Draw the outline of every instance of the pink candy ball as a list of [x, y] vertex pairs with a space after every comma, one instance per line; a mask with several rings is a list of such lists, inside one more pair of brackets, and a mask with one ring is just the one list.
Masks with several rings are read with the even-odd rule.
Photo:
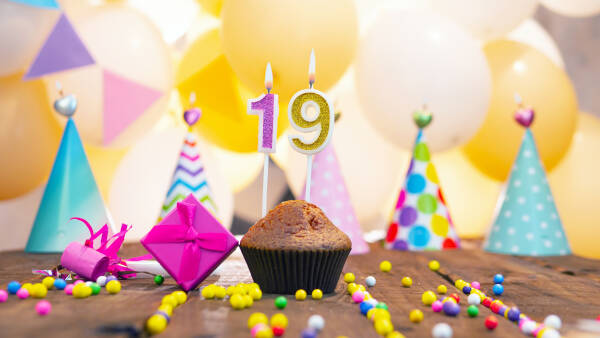
[[268, 327], [263, 323], [259, 323], [252, 327], [251, 332], [251, 336], [254, 337], [256, 336], [257, 332]]
[[84, 281], [82, 280], [77, 280], [72, 284], [76, 285], [82, 283], [84, 283]]
[[70, 295], [72, 295], [74, 286], [76, 285], [74, 284], [68, 284], [64, 289], [65, 294]]
[[480, 290], [480, 286], [481, 287], [479, 282], [475, 281], [474, 280], [471, 284], [471, 287], [476, 289]]
[[362, 291], [358, 290], [352, 294], [352, 298], [355, 303], [361, 303], [364, 299], [365, 295]]
[[6, 301], [8, 297], [8, 292], [5, 290], [0, 290], [0, 303], [2, 303]]
[[42, 300], [38, 302], [35, 307], [37, 312], [40, 316], [44, 316], [50, 313], [52, 308], [51, 303], [45, 300]]
[[18, 298], [23, 299], [25, 299], [29, 297], [29, 291], [27, 289], [23, 288], [22, 288], [18, 290], [16, 294]]
[[436, 312], [441, 312], [443, 307], [443, 305], [442, 301], [438, 300], [437, 300], [433, 302], [431, 306], [433, 311]]

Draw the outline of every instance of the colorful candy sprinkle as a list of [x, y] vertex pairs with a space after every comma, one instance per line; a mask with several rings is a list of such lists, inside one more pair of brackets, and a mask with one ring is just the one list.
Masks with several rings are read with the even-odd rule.
[[423, 313], [421, 310], [415, 309], [409, 313], [409, 317], [410, 321], [414, 323], [418, 323], [422, 321], [424, 317]]
[[23, 288], [22, 288], [18, 290], [16, 294], [19, 299], [27, 299], [29, 296], [29, 291], [27, 289]]
[[96, 280], [96, 282], [99, 286], [104, 287], [106, 285], [107, 281], [107, 277], [103, 275], [101, 276], [99, 276]]
[[311, 294], [312, 298], [318, 300], [322, 298], [323, 296], [323, 292], [319, 289], [314, 289]]
[[481, 299], [480, 296], [474, 293], [473, 293], [469, 295], [467, 299], [468, 304], [473, 305], [478, 305], [481, 303]]
[[8, 283], [7, 288], [8, 292], [11, 294], [16, 294], [19, 289], [21, 289], [21, 284], [17, 281], [12, 281]]
[[557, 330], [560, 330], [562, 326], [562, 322], [560, 318], [556, 315], [548, 315], [544, 320], [544, 325], [548, 327], [553, 328]]
[[433, 271], [438, 271], [440, 267], [440, 263], [436, 260], [431, 260], [428, 264], [429, 269]]
[[376, 281], [375, 277], [371, 276], [367, 276], [369, 277], [366, 277], [365, 282], [368, 287], [372, 287], [375, 286], [376, 282]]
[[297, 300], [301, 301], [306, 299], [307, 297], [307, 292], [305, 290], [301, 289], [300, 289], [296, 291], [295, 296], [296, 300]]
[[40, 316], [44, 316], [50, 313], [52, 308], [51, 303], [45, 300], [42, 300], [38, 302], [35, 307], [36, 311]]
[[479, 312], [479, 311], [476, 305], [469, 305], [467, 309], [467, 313], [470, 317], [474, 317], [478, 316]]
[[433, 311], [436, 312], [441, 312], [443, 307], [443, 303], [439, 300], [437, 300], [433, 302], [431, 306]]
[[310, 316], [308, 320], [308, 327], [313, 329], [317, 331], [322, 331], [325, 325], [325, 321], [323, 317], [315, 314], [315, 315]]
[[391, 271], [392, 267], [392, 266], [391, 262], [385, 260], [380, 263], [380, 270], [383, 272], [387, 272]]
[[348, 294], [352, 295], [358, 288], [358, 285], [352, 282], [352, 283], [347, 284], [347, 290]]
[[502, 284], [504, 281], [504, 276], [501, 274], [496, 274], [493, 279], [493, 282], [496, 284]]
[[[253, 300], [260, 300], [262, 297], [262, 292], [259, 288], [255, 287], [249, 291], [249, 296], [251, 296]], [[225, 289], [221, 287], [219, 287], [219, 288], [215, 293], [215, 297], [218, 298], [224, 298], [225, 294]]]
[[498, 320], [493, 316], [488, 316], [485, 321], [484, 323], [486, 327], [488, 330], [492, 330], [496, 328], [498, 324]]
[[231, 295], [229, 300], [232, 307], [233, 308], [237, 310], [240, 310], [244, 308], [245, 306], [245, 301], [242, 295], [238, 294], [235, 294]]
[[458, 304], [452, 301], [448, 301], [443, 303], [443, 310], [446, 315], [451, 316], [456, 316], [460, 312], [460, 308]]
[[67, 284], [65, 280], [61, 278], [57, 278], [54, 282], [53, 284], [55, 289], [60, 290], [64, 290]]
[[413, 283], [411, 278], [409, 277], [403, 277], [401, 281], [401, 283], [403, 286], [408, 288], [408, 287], [412, 286], [412, 282]]
[[432, 336], [435, 338], [451, 338], [453, 334], [452, 328], [447, 324], [445, 323], [438, 323], [433, 327], [432, 332]]
[[146, 330], [152, 335], [158, 334], [165, 330], [165, 329], [167, 325], [167, 319], [163, 316], [158, 314], [154, 314], [156, 315], [153, 315], [147, 320], [146, 325]]
[[111, 280], [106, 283], [106, 289], [109, 294], [118, 294], [121, 290], [121, 284], [118, 280], [114, 279], [116, 280]]
[[0, 303], [6, 302], [6, 301], [8, 298], [8, 292], [5, 290], [0, 290]]
[[276, 313], [271, 317], [270, 321], [271, 327], [276, 326], [280, 327], [287, 328], [288, 324], [288, 320], [286, 316], [282, 313]]
[[475, 289], [479, 290], [480, 288], [481, 287], [479, 282], [475, 281], [474, 280], [471, 284], [471, 287]]
[[47, 293], [47, 288], [41, 283], [37, 283], [32, 286], [32, 287], [30, 295], [34, 298], [42, 298], [46, 297]]
[[287, 305], [287, 301], [286, 297], [282, 296], [279, 296], [275, 298], [274, 302], [275, 306], [279, 309], [284, 309]]
[[496, 295], [500, 295], [504, 292], [504, 288], [502, 284], [495, 284], [492, 289], [493, 293]]
[[356, 303], [360, 303], [364, 300], [365, 296], [365, 295], [362, 291], [358, 290], [352, 294], [352, 300]]
[[379, 319], [374, 322], [374, 326], [377, 333], [382, 336], [385, 336], [393, 331], [394, 329], [393, 325], [389, 319]]
[[439, 294], [446, 294], [447, 292], [447, 287], [444, 285], [439, 285], [437, 288], [438, 295]]
[[269, 321], [267, 316], [263, 313], [259, 312], [254, 312], [256, 313], [251, 314], [249, 318], [248, 317], [247, 325], [249, 329], [251, 329], [256, 325], [260, 323], [261, 323], [267, 326]]
[[55, 279], [52, 277], [48, 276], [48, 277], [43, 278], [42, 283], [48, 290], [50, 290], [54, 287], [54, 283]]
[[70, 295], [74, 294], [73, 293], [73, 290], [75, 285], [73, 284], [68, 284], [64, 289], [65, 294]]
[[161, 275], [158, 275], [154, 276], [154, 283], [157, 285], [162, 285], [164, 281], [164, 277]]
[[347, 283], [351, 283], [355, 281], [355, 275], [353, 273], [349, 272], [344, 275], [344, 281]]

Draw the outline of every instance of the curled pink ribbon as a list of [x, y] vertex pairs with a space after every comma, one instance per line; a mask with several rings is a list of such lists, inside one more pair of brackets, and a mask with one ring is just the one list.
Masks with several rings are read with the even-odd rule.
[[227, 236], [222, 233], [199, 233], [193, 226], [193, 222], [196, 209], [195, 205], [183, 202], [177, 202], [177, 208], [178, 214], [182, 224], [169, 225], [167, 224], [155, 225], [147, 235], [144, 240], [146, 244], [161, 243], [185, 243], [179, 271], [179, 277], [183, 280], [190, 280], [196, 278], [200, 264], [202, 250], [217, 251], [222, 252], [227, 250]]

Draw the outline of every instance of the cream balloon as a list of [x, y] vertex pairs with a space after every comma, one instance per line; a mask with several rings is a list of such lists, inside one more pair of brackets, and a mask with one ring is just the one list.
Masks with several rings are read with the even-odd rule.
[[597, 228], [600, 215], [597, 203], [597, 196], [600, 189], [600, 181], [597, 176], [600, 171], [600, 159], [596, 155], [600, 146], [600, 121], [597, 117], [587, 113], [580, 113], [576, 131], [569, 150], [558, 166], [547, 176], [553, 192], [553, 197], [557, 205], [564, 229], [574, 254], [586, 257], [600, 259], [600, 232], [593, 230]]
[[546, 7], [555, 12], [566, 16], [577, 17], [586, 17], [593, 16], [600, 13], [600, 0], [541, 0], [541, 3]]
[[9, 234], [11, 235], [0, 236], [0, 251], [13, 250], [22, 250], [26, 245], [45, 187], [43, 185], [23, 195], [12, 199], [0, 201], [0, 215], [2, 215], [2, 223], [0, 223], [0, 232], [4, 234]]
[[264, 155], [260, 153], [239, 153], [230, 151], [211, 145], [207, 145], [214, 156], [220, 165], [221, 171], [228, 183], [234, 193], [243, 189], [250, 184], [259, 174], [262, 171], [264, 159]]
[[478, 129], [484, 120], [491, 92], [491, 77], [485, 57], [478, 42], [451, 21], [436, 14], [418, 11], [406, 11], [393, 8], [378, 11], [374, 23], [360, 43], [356, 64], [356, 75], [357, 91], [362, 110], [371, 124], [389, 141], [405, 149], [412, 149], [416, 128], [412, 120], [412, 112], [425, 104], [434, 114], [433, 122], [428, 128], [428, 143], [431, 150], [439, 151], [457, 146], [467, 141]]
[[[122, 160], [115, 172], [109, 195], [108, 203], [114, 219], [117, 223], [125, 223], [133, 226], [126, 239], [130, 241], [139, 239], [145, 235], [155, 224], [165, 198], [185, 134], [185, 129], [171, 127], [158, 131], [151, 131], [132, 147]], [[225, 179], [221, 174], [219, 163], [203, 142], [199, 141], [200, 153], [204, 162], [208, 183], [213, 193], [218, 209], [218, 217], [226, 227], [230, 227], [233, 217], [233, 196]]]
[[500, 1], [494, 0], [430, 0], [432, 9], [453, 20], [479, 39], [485, 41], [501, 37], [516, 27], [522, 22], [533, 15], [538, 4], [538, 0], [504, 0]]
[[187, 32], [198, 17], [200, 13], [200, 6], [196, 0], [172, 0], [168, 1], [158, 0], [128, 0], [127, 4], [137, 9], [149, 17], [160, 30], [165, 41], [170, 44], [174, 44], [179, 39]]
[[149, 19], [134, 9], [118, 4], [98, 6], [92, 11], [78, 11], [70, 18], [80, 36], [98, 65], [79, 68], [50, 75], [45, 77], [51, 102], [59, 96], [54, 85], [58, 80], [66, 92], [76, 94], [79, 104], [78, 110], [74, 117], [83, 140], [94, 145], [106, 145], [103, 136], [103, 70], [107, 70], [122, 77], [164, 93], [162, 97], [156, 101], [138, 118], [108, 145], [112, 147], [123, 147], [133, 143], [154, 124], [167, 109], [169, 91], [173, 81], [173, 67], [170, 53], [159, 32]]
[[[369, 125], [357, 102], [357, 96], [351, 69], [329, 93], [337, 111], [341, 112], [341, 119], [336, 122], [332, 139], [344, 179], [353, 205], [363, 231], [386, 228], [401, 183], [409, 162], [409, 153], [398, 149], [384, 140], [378, 131]], [[306, 157], [292, 150], [287, 153], [286, 177], [294, 195], [299, 196], [305, 184], [306, 170]], [[416, 129], [412, 133], [413, 141], [416, 134]], [[289, 147], [289, 143], [281, 147]]]
[[554, 40], [544, 28], [534, 19], [527, 19], [513, 30], [507, 34], [506, 39], [523, 43], [533, 47], [541, 52], [561, 68], [564, 69], [564, 62], [560, 51]]
[[44, 9], [10, 1], [0, 1], [0, 53], [1, 57], [0, 68], [0, 77], [10, 75], [24, 70], [33, 60], [40, 47], [49, 33], [59, 16], [59, 10]]

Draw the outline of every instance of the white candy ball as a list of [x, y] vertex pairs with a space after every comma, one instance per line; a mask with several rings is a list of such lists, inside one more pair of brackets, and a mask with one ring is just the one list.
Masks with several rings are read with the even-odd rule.
[[562, 326], [562, 322], [560, 318], [556, 315], [550, 315], [546, 317], [544, 321], [545, 326], [559, 330]]
[[451, 338], [453, 334], [453, 330], [452, 329], [448, 324], [444, 323], [438, 323], [433, 327], [432, 332], [432, 336], [435, 338]]
[[531, 334], [535, 329], [536, 327], [536, 322], [532, 321], [533, 320], [529, 320], [523, 324], [522, 328], [522, 332], [527, 335]]
[[468, 303], [468, 304], [473, 305], [479, 305], [481, 301], [481, 299], [479, 295], [473, 293], [469, 295], [467, 299]]
[[99, 276], [96, 281], [96, 282], [99, 286], [104, 287], [106, 283], [107, 278], [105, 277], [107, 276]]
[[85, 284], [88, 286], [92, 286], [90, 285], [94, 282], [90, 281], [86, 281]]
[[318, 331], [320, 331], [324, 328], [325, 324], [325, 321], [323, 317], [319, 315], [313, 315], [309, 317], [308, 322], [308, 327], [314, 329]]
[[545, 331], [541, 337], [542, 338], [560, 338], [560, 336], [559, 332], [551, 328], [546, 331]]
[[375, 277], [371, 276], [368, 276], [365, 280], [365, 282], [368, 287], [372, 287], [376, 284], [376, 280]]

